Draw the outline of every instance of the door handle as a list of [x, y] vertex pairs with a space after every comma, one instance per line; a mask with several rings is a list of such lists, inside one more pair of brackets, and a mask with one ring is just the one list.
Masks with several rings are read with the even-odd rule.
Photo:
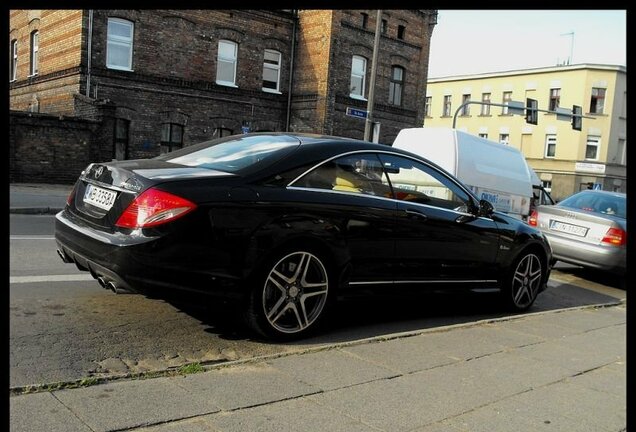
[[408, 209], [406, 209], [405, 212], [409, 218], [415, 218], [425, 221], [428, 219], [428, 216], [420, 212], [414, 210]]

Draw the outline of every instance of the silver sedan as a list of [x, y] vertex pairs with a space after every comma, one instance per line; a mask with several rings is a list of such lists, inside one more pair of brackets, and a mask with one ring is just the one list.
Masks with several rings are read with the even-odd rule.
[[627, 240], [626, 215], [626, 194], [594, 190], [585, 190], [574, 194], [555, 205], [537, 207], [528, 220], [529, 225], [535, 226], [545, 234], [552, 248], [554, 259], [577, 265], [624, 275], [626, 267], [626, 244]]

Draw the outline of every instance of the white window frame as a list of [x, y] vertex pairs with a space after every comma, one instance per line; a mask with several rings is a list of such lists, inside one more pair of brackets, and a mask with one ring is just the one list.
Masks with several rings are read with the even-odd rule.
[[469, 116], [470, 114], [470, 104], [466, 105], [463, 105], [466, 103], [471, 101], [471, 94], [463, 94], [462, 97], [462, 106], [463, 104], [460, 114], [460, 116]]
[[[223, 39], [218, 42], [217, 62], [217, 66], [216, 83], [220, 85], [232, 87], [238, 87], [236, 84], [237, 56], [238, 58], [238, 43], [228, 40]], [[218, 65], [221, 61], [225, 62], [232, 63], [233, 67], [232, 71], [232, 80], [230, 81], [219, 79], [219, 69]], [[222, 57], [221, 50], [221, 44], [231, 45], [234, 49], [234, 53], [232, 57]]]
[[[113, 35], [110, 31], [107, 31], [107, 42], [106, 65], [107, 68], [111, 69], [128, 71], [132, 71], [133, 48], [134, 38], [134, 23], [128, 20], [117, 18], [108, 18], [108, 26], [109, 28], [111, 23], [114, 23], [127, 26], [130, 28], [130, 37], [126, 37], [117, 35]], [[127, 65], [116, 64], [111, 62], [109, 55], [109, 49], [111, 46], [128, 47], [128, 61]]]
[[449, 117], [451, 116], [452, 102], [452, 95], [444, 95], [442, 117]]
[[[597, 161], [599, 160], [599, 156], [601, 143], [601, 137], [596, 135], [588, 135], [586, 142], [585, 152], [584, 156], [585, 160], [590, 160]], [[595, 147], [595, 157], [593, 158], [587, 158], [588, 148]]]
[[[607, 93], [606, 88], [598, 87], [593, 87], [591, 93], [590, 109], [590, 113], [597, 114], [603, 114], [605, 105], [606, 93]], [[602, 95], [599, 94], [602, 93]]]
[[[263, 81], [265, 81], [265, 68], [276, 72], [276, 89], [268, 88], [263, 86], [262, 89], [265, 92], [281, 94], [280, 89], [280, 73], [281, 67], [282, 55], [279, 51], [268, 49], [264, 49], [263, 68]], [[269, 53], [275, 55], [278, 57], [277, 64], [269, 63], [265, 60], [265, 55]], [[267, 82], [273, 82], [272, 80]]]
[[[351, 69], [350, 90], [350, 97], [355, 99], [364, 100], [368, 100], [364, 97], [366, 89], [366, 78], [367, 60], [365, 57], [354, 55], [352, 57]], [[361, 79], [362, 83], [362, 87], [360, 92], [354, 93], [352, 89], [353, 87], [353, 79], [356, 78]], [[363, 64], [362, 70], [354, 70], [354, 63], [356, 59], [362, 60]]]
[[11, 72], [10, 81], [15, 81], [17, 78], [17, 60], [18, 62], [17, 50], [18, 42], [15, 38], [11, 43], [11, 49], [12, 53], [11, 62]]
[[39, 64], [39, 31], [38, 30], [31, 32], [30, 37], [30, 76], [34, 76], [38, 74]]
[[481, 111], [480, 115], [485, 116], [490, 116], [490, 111], [491, 107], [490, 103], [491, 99], [491, 93], [485, 92], [487, 93], [482, 93], [482, 100]]
[[500, 143], [508, 146], [509, 144], [510, 137], [508, 133], [500, 133], [499, 136], [499, 141]]
[[[556, 152], [557, 138], [556, 134], [548, 134], [546, 135], [545, 148], [545, 158], [555, 158], [556, 156]], [[547, 154], [549, 153], [550, 146], [553, 146], [554, 154], [552, 155]]]
[[426, 96], [425, 99], [425, 110], [424, 108], [425, 113], [425, 117], [426, 117], [430, 118], [432, 115], [431, 108], [432, 110], [432, 96]]
[[507, 106], [502, 108], [502, 115], [510, 115], [509, 110], [508, 104], [512, 101], [512, 91], [504, 91], [502, 95], [502, 103]]

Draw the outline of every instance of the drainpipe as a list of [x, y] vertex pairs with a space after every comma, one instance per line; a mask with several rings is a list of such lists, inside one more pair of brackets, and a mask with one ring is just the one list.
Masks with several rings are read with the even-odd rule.
[[90, 98], [91, 74], [91, 68], [92, 46], [92, 34], [93, 14], [93, 10], [89, 10], [88, 36], [87, 47], [87, 69], [86, 92], [86, 96]]
[[293, 82], [294, 67], [295, 53], [295, 47], [297, 30], [298, 16], [298, 10], [293, 10], [293, 29], [291, 50], [290, 63], [290, 72], [288, 90], [287, 110], [286, 115], [286, 120], [285, 131], [288, 132], [290, 125], [290, 120], [291, 102]]

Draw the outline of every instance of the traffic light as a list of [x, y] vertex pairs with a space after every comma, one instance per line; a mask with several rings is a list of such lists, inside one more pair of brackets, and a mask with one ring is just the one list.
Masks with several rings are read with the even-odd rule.
[[538, 101], [533, 99], [527, 98], [526, 101], [526, 113], [525, 115], [527, 123], [537, 125], [538, 121]]
[[572, 112], [572, 129], [575, 130], [581, 131], [582, 127], [582, 107], [580, 106], [573, 105]]

